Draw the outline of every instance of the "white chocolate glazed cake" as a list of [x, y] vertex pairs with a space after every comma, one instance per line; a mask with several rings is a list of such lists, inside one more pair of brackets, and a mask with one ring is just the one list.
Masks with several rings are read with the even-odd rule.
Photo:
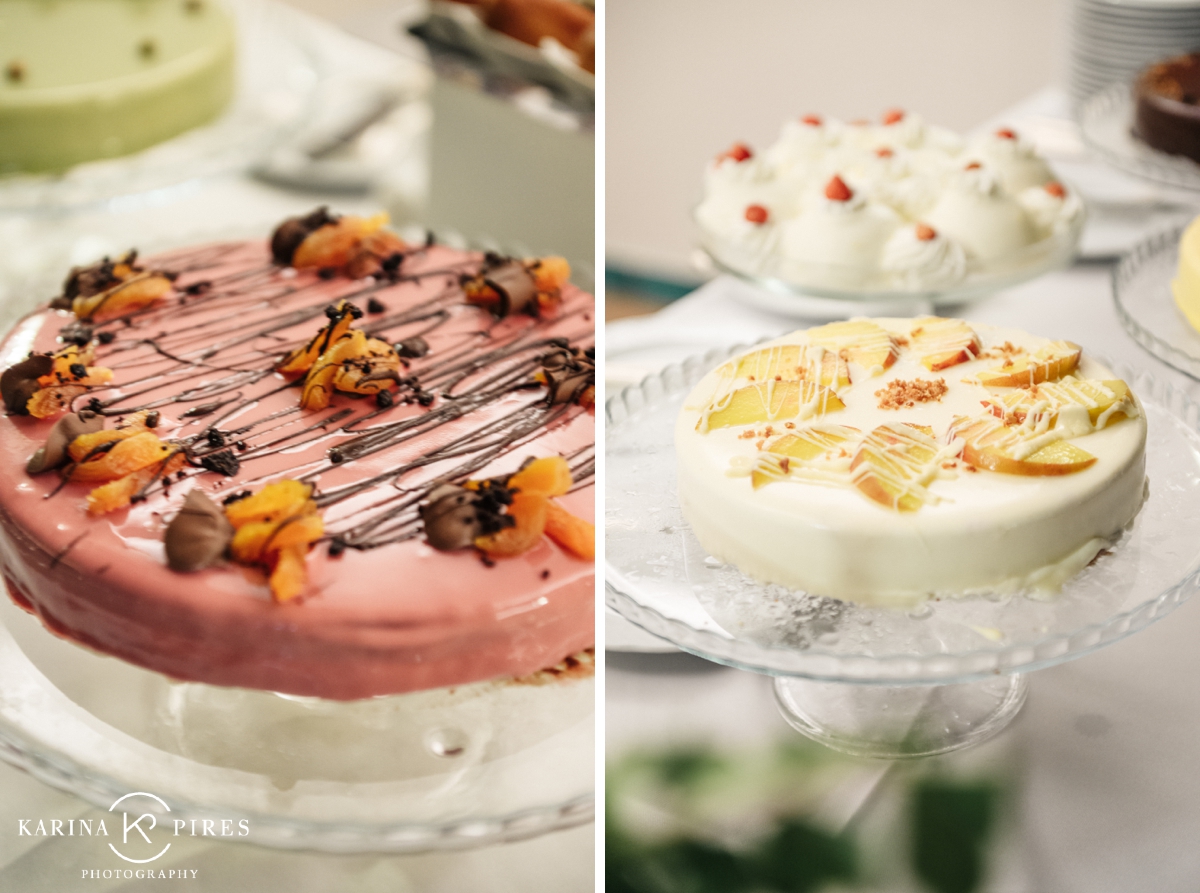
[[1068, 341], [1053, 341], [1016, 330], [935, 318], [854, 320], [798, 331], [752, 349], [712, 370], [690, 393], [678, 417], [675, 435], [682, 511], [705, 550], [756, 578], [836, 598], [875, 604], [910, 604], [928, 596], [993, 591], [1052, 592], [1095, 557], [1136, 514], [1144, 499], [1146, 424], [1135, 395], [1111, 371]]

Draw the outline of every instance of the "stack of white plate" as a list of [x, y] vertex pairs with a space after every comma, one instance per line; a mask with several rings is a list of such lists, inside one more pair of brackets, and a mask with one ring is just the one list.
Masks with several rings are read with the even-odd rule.
[[1070, 30], [1071, 39], [1070, 94], [1073, 109], [1077, 111], [1089, 97], [1112, 83], [1130, 83], [1141, 70], [1150, 64], [1168, 57], [1200, 49], [1200, 0], [1075, 0]]

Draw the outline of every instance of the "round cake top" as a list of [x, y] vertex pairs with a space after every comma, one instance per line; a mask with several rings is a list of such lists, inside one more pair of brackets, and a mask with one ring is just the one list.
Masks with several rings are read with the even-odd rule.
[[233, 40], [233, 23], [220, 4], [211, 0], [94, 0], [46, 3], [41, 0], [7, 0], [0, 8], [0, 107], [76, 102], [83, 95], [108, 96], [209, 66], [213, 59], [228, 52]]
[[1146, 430], [1137, 402], [1127, 386], [1071, 342], [1049, 340], [1016, 330], [969, 324], [959, 319], [858, 319], [795, 332], [750, 351], [710, 372], [691, 392], [679, 417], [676, 440], [683, 464], [712, 470], [712, 487], [760, 504], [766, 510], [802, 515], [833, 529], [918, 525], [928, 531], [1008, 517], [1016, 521], [1084, 493], [1140, 452]]
[[216, 244], [170, 252], [142, 263], [132, 256], [73, 271], [59, 300], [23, 320], [0, 347], [0, 386], [9, 414], [0, 420], [0, 517], [10, 545], [2, 553], [10, 590], [62, 634], [176, 677], [330, 697], [358, 697], [536, 671], [592, 644], [592, 477], [594, 464], [592, 298], [567, 283], [559, 259], [523, 260], [402, 242], [375, 219], [338, 218], [322, 210], [282, 224], [269, 247], [261, 242]]

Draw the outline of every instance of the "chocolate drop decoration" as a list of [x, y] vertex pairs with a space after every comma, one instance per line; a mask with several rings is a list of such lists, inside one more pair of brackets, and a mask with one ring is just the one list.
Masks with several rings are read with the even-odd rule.
[[330, 214], [326, 206], [322, 206], [306, 215], [285, 219], [275, 230], [271, 239], [271, 250], [274, 260], [281, 265], [290, 266], [297, 250], [308, 235], [324, 226], [336, 223], [340, 218]]
[[537, 305], [537, 291], [535, 279], [522, 262], [510, 259], [484, 273], [484, 282], [500, 295], [500, 303], [496, 311], [497, 315], [503, 318], [516, 313], [536, 313]]
[[458, 486], [447, 484], [434, 489], [430, 494], [427, 502], [420, 505], [420, 512], [428, 542], [435, 548], [442, 551], [451, 551], [472, 547], [476, 537], [481, 536], [483, 528], [476, 509], [474, 492]]
[[44, 445], [36, 451], [26, 464], [26, 471], [30, 474], [36, 474], [63, 466], [68, 460], [67, 448], [74, 439], [85, 434], [94, 433], [104, 428], [104, 418], [98, 414], [87, 410], [81, 410], [76, 413], [68, 413], [56, 421]]
[[187, 572], [201, 570], [222, 561], [233, 536], [234, 532], [222, 509], [197, 488], [187, 494], [182, 508], [167, 527], [164, 538], [168, 566], [175, 570]]
[[50, 373], [53, 367], [53, 358], [48, 355], [34, 355], [10, 367], [0, 375], [0, 394], [9, 413], [17, 415], [28, 415], [27, 402], [40, 388], [37, 379]]

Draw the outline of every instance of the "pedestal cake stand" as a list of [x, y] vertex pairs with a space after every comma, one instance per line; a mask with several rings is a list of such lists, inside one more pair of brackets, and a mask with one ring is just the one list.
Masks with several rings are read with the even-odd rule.
[[762, 309], [789, 316], [811, 318], [845, 318], [852, 315], [911, 316], [934, 313], [935, 309], [976, 301], [1071, 264], [1077, 253], [1086, 218], [1082, 212], [1064, 229], [1008, 255], [984, 263], [971, 259], [962, 280], [951, 284], [906, 288], [898, 286], [890, 273], [834, 265], [796, 264], [778, 257], [766, 258], [721, 241], [701, 228], [696, 266], [705, 273], [729, 273], [755, 287], [741, 293], [743, 300]]
[[709, 660], [773, 676], [777, 702], [785, 718], [796, 730], [835, 749], [858, 755], [891, 758], [923, 756], [958, 749], [991, 737], [1015, 717], [1025, 699], [1026, 673], [1082, 656], [1140, 629], [1169, 612], [1200, 586], [1200, 406], [1165, 381], [1115, 366], [1143, 402], [1149, 427], [1147, 502], [1113, 546], [1051, 598], [1041, 600], [1018, 594], [935, 599], [910, 610], [872, 608], [760, 583], [705, 553], [683, 518], [677, 494], [673, 428], [685, 395], [709, 370], [736, 351], [722, 350], [673, 366], [608, 400], [606, 437], [606, 599], [609, 606], [645, 630]]
[[1180, 225], [1155, 234], [1134, 246], [1121, 260], [1112, 273], [1112, 290], [1118, 316], [1123, 326], [1133, 339], [1157, 358], [1192, 377], [1200, 380], [1200, 336], [1176, 305], [1171, 290], [1171, 283], [1179, 266], [1179, 244], [1184, 228]]
[[[532, 676], [345, 702], [177, 681], [58, 638], [0, 593], [0, 758], [106, 811], [127, 794], [149, 792], [135, 801], [137, 810], [156, 813], [159, 826], [210, 820], [213, 827], [247, 828], [230, 839], [274, 847], [348, 853], [406, 853], [474, 847], [528, 838], [594, 820], [594, 662], [589, 651]], [[146, 238], [139, 245], [148, 254], [178, 246], [235, 238], [261, 238], [271, 227], [241, 221], [220, 234], [204, 231]], [[61, 283], [62, 265], [37, 271], [35, 287], [19, 302], [0, 309], [0, 332]], [[437, 240], [455, 247], [529, 255], [524, 248], [442, 229]], [[411, 242], [425, 239], [424, 229], [401, 231]]]

